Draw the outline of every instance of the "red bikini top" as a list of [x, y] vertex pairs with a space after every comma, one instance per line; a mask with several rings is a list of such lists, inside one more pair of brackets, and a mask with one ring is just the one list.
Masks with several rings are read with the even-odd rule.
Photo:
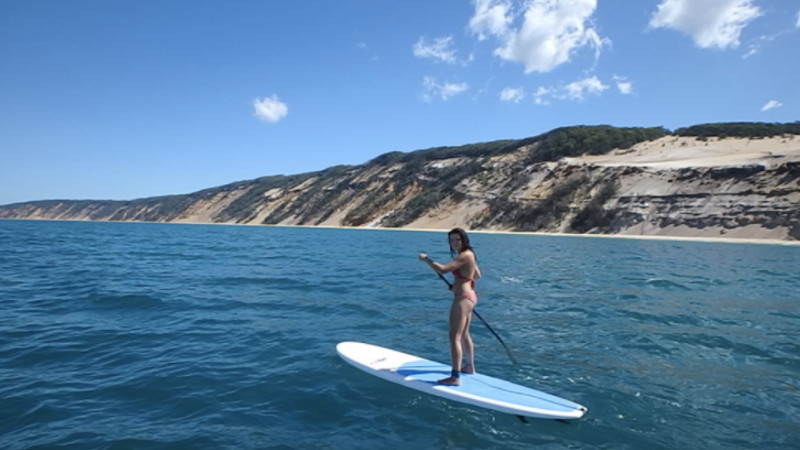
[[455, 279], [460, 280], [466, 280], [471, 282], [471, 286], [474, 290], [475, 286], [475, 279], [470, 277], [465, 277], [461, 274], [460, 269], [457, 269], [452, 272]]

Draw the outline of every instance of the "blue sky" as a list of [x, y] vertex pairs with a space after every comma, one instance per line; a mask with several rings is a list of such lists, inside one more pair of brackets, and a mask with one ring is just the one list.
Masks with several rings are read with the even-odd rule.
[[261, 176], [302, 173], [340, 164], [361, 164], [383, 153], [533, 136], [561, 126], [605, 124], [616, 126], [663, 126], [671, 130], [692, 124], [732, 121], [794, 122], [800, 119], [800, 1], [791, 0], [484, 0], [440, 1], [308, 0], [304, 1], [0, 0], [0, 204], [45, 199], [127, 199], [185, 193]]

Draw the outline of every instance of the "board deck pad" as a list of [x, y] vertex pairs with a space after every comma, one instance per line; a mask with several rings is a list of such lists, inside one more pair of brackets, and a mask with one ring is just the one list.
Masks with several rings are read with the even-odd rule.
[[370, 344], [355, 342], [340, 342], [335, 349], [341, 358], [350, 364], [370, 374], [398, 384], [430, 394], [477, 406], [524, 417], [554, 419], [576, 419], [581, 417], [588, 411], [585, 407], [565, 399], [544, 392], [480, 373], [474, 374], [461, 374], [461, 386], [445, 386], [436, 382], [450, 375], [450, 366], [413, 355]]

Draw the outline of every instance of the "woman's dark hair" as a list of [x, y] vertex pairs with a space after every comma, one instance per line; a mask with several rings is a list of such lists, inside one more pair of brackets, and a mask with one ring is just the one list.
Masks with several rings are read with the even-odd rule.
[[[470, 250], [475, 254], [474, 250], [471, 246], [469, 239], [466, 232], [461, 228], [457, 227], [448, 232], [448, 245], [449, 243], [449, 235], [457, 234], [460, 238], [463, 246], [465, 250]], [[451, 246], [451, 254], [458, 253], [458, 249], [453, 249]], [[477, 255], [476, 258], [477, 261]]]

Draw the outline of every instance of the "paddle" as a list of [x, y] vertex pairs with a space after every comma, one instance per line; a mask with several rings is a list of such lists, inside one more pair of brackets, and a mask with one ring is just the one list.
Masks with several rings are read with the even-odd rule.
[[[480, 315], [473, 307], [472, 313], [479, 319], [498, 340], [506, 351], [511, 360], [514, 365], [519, 365], [517, 361], [512, 354], [503, 340], [495, 331]], [[442, 274], [437, 272], [437, 274], [447, 285], [450, 290], [452, 290], [453, 286]]]

